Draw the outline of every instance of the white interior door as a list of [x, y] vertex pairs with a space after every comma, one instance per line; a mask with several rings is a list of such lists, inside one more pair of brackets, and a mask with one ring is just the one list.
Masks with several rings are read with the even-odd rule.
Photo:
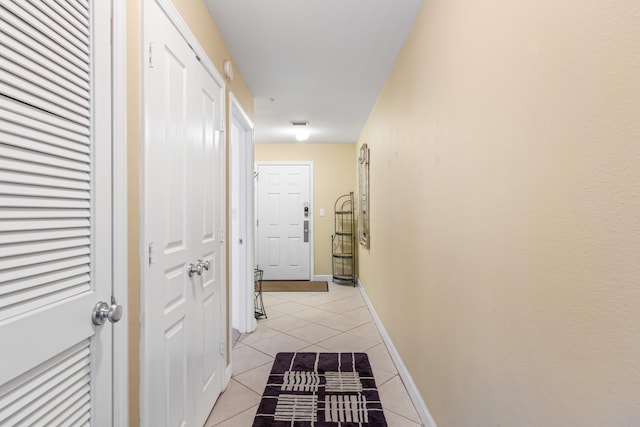
[[310, 280], [310, 267], [312, 220], [312, 209], [310, 205], [310, 164], [271, 164], [259, 163], [257, 167], [258, 173], [258, 216], [257, 220], [258, 246], [258, 267], [264, 271], [264, 280]]
[[189, 215], [194, 234], [191, 240], [196, 259], [202, 261], [204, 265], [195, 282], [194, 311], [197, 320], [195, 333], [196, 341], [194, 347], [195, 384], [198, 388], [195, 396], [197, 425], [203, 424], [208, 416], [222, 389], [225, 356], [224, 347], [225, 311], [223, 297], [225, 263], [224, 242], [225, 213], [224, 208], [225, 171], [224, 166], [225, 157], [223, 133], [223, 86], [210, 75], [200, 65], [199, 84], [193, 85], [196, 95], [196, 109], [194, 128], [200, 131], [196, 132], [197, 152], [199, 164], [193, 168], [197, 176], [191, 186], [193, 196], [191, 208], [193, 212]]
[[111, 2], [68, 1], [46, 2], [1, 1], [0, 8], [0, 209], [0, 340], [3, 349], [0, 367], [0, 425], [112, 425], [112, 325], [93, 326], [91, 311], [99, 300], [110, 301], [112, 286], [111, 113]]
[[253, 153], [254, 144], [253, 135], [253, 125], [234, 96], [230, 93], [230, 161], [230, 234], [229, 238], [231, 255], [230, 260], [231, 270], [230, 285], [231, 283], [232, 326], [242, 333], [252, 332], [256, 327], [254, 303], [254, 221], [254, 198], [253, 175], [254, 168]]
[[224, 364], [223, 335], [225, 313], [222, 297], [225, 265], [222, 234], [224, 225], [224, 148], [220, 129], [223, 122], [222, 84], [206, 72], [187, 42], [155, 1], [146, 1], [145, 6], [146, 39], [152, 47], [145, 79], [146, 128], [145, 161], [145, 237], [149, 255], [143, 287], [143, 316], [144, 320], [142, 409], [144, 426], [161, 426], [202, 425], [221, 391]]

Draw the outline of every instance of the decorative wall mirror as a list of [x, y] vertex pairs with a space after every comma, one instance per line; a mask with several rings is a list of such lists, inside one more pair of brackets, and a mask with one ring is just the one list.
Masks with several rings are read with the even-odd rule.
[[365, 248], [370, 248], [369, 225], [369, 150], [367, 144], [363, 144], [360, 149], [360, 152], [358, 160], [358, 183], [359, 187], [358, 196], [358, 230], [360, 244]]

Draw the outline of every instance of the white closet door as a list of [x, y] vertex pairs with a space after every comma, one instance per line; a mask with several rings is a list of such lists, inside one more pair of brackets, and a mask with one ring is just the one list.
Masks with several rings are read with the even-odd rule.
[[[145, 9], [145, 20], [152, 51], [145, 85], [147, 112], [145, 154], [145, 238], [151, 254], [146, 270], [143, 311], [144, 323], [143, 350], [143, 424], [149, 426], [203, 425], [221, 389], [223, 356], [221, 352], [222, 324], [225, 314], [221, 297], [225, 267], [221, 232], [224, 226], [223, 206], [224, 200], [224, 147], [220, 131], [223, 108], [222, 87], [207, 75], [190, 47], [159, 6], [152, 0]], [[208, 269], [189, 275], [188, 266], [208, 262]]]
[[224, 312], [222, 295], [225, 266], [223, 234], [224, 223], [224, 184], [225, 180], [224, 159], [224, 140], [222, 130], [222, 118], [224, 113], [221, 94], [223, 89], [201, 66], [200, 79], [194, 82], [195, 100], [198, 111], [194, 125], [197, 131], [198, 163], [193, 167], [198, 175], [190, 190], [194, 191], [192, 216], [193, 222], [193, 247], [197, 258], [208, 264], [208, 269], [204, 269], [196, 281], [195, 298], [194, 303], [197, 322], [195, 335], [197, 339], [195, 348], [196, 354], [194, 361], [197, 368], [195, 381], [198, 425], [204, 423], [221, 391], [225, 357], [223, 346], [223, 322]]
[[66, 1], [3, 1], [0, 5], [0, 340], [3, 349], [0, 366], [0, 425], [111, 425], [111, 324], [95, 328], [91, 321], [91, 313], [98, 300], [109, 300], [111, 293], [111, 180], [110, 31], [110, 2]]

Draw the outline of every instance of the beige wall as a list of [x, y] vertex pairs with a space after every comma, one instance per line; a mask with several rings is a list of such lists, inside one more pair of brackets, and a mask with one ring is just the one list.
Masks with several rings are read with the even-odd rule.
[[640, 38], [640, 3], [636, 0], [606, 2], [591, 0], [495, 1], [427, 0], [360, 137], [371, 148], [371, 250], [360, 250], [360, 278], [439, 426], [640, 426]]
[[[140, 234], [141, 142], [141, 133], [140, 122], [142, 102], [140, 98], [141, 84], [141, 70], [142, 54], [140, 49], [142, 25], [141, 12], [143, 0], [127, 0], [127, 70], [128, 100], [127, 107], [128, 123], [128, 210], [129, 240], [128, 245], [129, 257], [128, 298], [129, 368], [130, 426], [138, 426], [140, 411], [139, 405], [140, 309]], [[173, 0], [174, 5], [222, 76], [223, 62], [232, 58], [203, 1], [185, 0]], [[227, 82], [227, 91], [233, 92], [249, 117], [253, 117], [253, 97], [239, 70], [235, 66], [235, 79], [231, 82]]]
[[[285, 143], [281, 144], [255, 144], [255, 161], [313, 161], [314, 166], [314, 190], [313, 211], [315, 223], [314, 228], [314, 259], [315, 275], [331, 275], [331, 236], [333, 232], [334, 222], [333, 210], [335, 201], [339, 196], [356, 190], [356, 177], [353, 172], [357, 164], [357, 157], [354, 152], [354, 144], [323, 144], [301, 143]], [[319, 217], [319, 208], [325, 208], [326, 217]]]

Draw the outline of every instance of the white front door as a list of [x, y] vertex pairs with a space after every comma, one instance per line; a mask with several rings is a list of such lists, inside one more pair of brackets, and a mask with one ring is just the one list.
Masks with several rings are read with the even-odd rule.
[[258, 268], [264, 271], [264, 280], [309, 280], [312, 232], [312, 212], [310, 196], [311, 191], [310, 180], [310, 164], [271, 164], [259, 163], [257, 167], [258, 177], [257, 227], [258, 241]]
[[222, 296], [225, 266], [223, 237], [224, 219], [224, 145], [221, 131], [223, 120], [223, 84], [208, 74], [188, 44], [156, 1], [146, 1], [145, 6], [145, 27], [152, 56], [146, 66], [145, 89], [146, 96], [145, 181], [145, 239], [148, 253], [143, 290], [143, 361], [142, 412], [143, 426], [188, 426], [203, 425], [221, 391], [224, 361], [222, 350], [225, 313]]
[[3, 349], [0, 366], [0, 425], [112, 425], [112, 323], [96, 326], [91, 321], [92, 310], [99, 300], [110, 302], [112, 293], [111, 94], [111, 2], [68, 1], [46, 2], [4, 1], [0, 4], [0, 207], [0, 341]]

